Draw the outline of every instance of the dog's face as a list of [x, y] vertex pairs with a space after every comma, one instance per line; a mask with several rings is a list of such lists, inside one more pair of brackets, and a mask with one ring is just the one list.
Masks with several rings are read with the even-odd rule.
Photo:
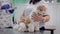
[[38, 5], [40, 6], [37, 6], [37, 10], [42, 11], [46, 11], [47, 10], [46, 6], [42, 5]]

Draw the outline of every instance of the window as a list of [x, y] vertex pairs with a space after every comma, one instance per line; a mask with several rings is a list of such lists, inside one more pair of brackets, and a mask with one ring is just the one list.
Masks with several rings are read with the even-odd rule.
[[60, 0], [57, 0], [57, 2], [60, 2]]

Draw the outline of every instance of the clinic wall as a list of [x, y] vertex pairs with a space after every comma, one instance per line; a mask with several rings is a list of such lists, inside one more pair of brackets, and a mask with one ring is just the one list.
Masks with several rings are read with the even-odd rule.
[[55, 23], [56, 27], [56, 29], [55, 34], [60, 34], [60, 3], [58, 4], [56, 4], [55, 13], [55, 15], [56, 19], [54, 23]]

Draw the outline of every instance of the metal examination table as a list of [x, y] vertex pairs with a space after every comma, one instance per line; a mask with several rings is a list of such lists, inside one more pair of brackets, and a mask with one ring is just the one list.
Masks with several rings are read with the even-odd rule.
[[4, 28], [0, 29], [0, 34], [45, 34], [43, 32], [46, 31], [50, 31], [50, 33], [48, 34], [54, 34], [55, 27], [53, 26], [46, 26], [45, 29], [41, 30], [42, 32], [36, 32], [32, 33], [28, 32], [22, 32], [15, 30], [12, 28]]

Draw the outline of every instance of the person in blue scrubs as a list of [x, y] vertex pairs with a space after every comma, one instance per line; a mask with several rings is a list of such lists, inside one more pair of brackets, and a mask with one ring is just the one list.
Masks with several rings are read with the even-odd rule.
[[3, 27], [12, 27], [13, 26], [12, 17], [11, 19], [11, 14], [13, 14], [14, 10], [15, 9], [10, 9], [11, 7], [11, 1], [9, 0], [0, 0], [1, 4], [1, 8], [2, 12], [1, 10], [1, 16], [0, 17], [4, 17], [1, 19], [0, 20], [2, 21]]

